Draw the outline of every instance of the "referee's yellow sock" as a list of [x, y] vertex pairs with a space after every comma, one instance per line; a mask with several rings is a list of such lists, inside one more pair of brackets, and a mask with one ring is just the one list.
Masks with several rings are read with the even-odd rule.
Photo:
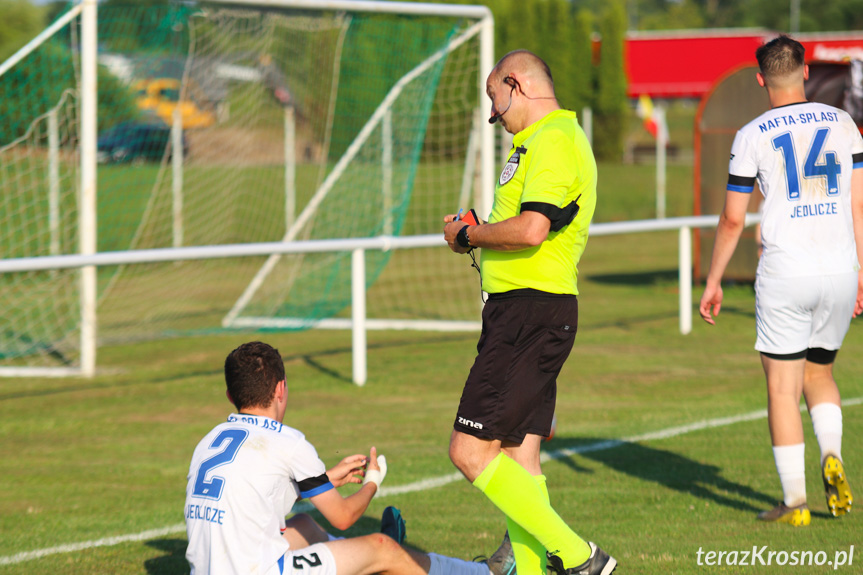
[[[534, 537], [511, 518], [506, 517], [506, 521], [513, 553], [516, 563], [522, 570], [517, 572], [527, 575], [546, 575], [546, 551], [544, 546]], [[545, 475], [533, 476], [542, 491], [547, 503], [549, 500]]]
[[[544, 549], [560, 557], [567, 569], [577, 566], [585, 562], [590, 557], [590, 546], [570, 529], [550, 505], [547, 496], [535, 478], [521, 466], [510, 458], [501, 453], [486, 467], [473, 483], [479, 489], [510, 519], [520, 526], [540, 543]], [[520, 575], [533, 575], [534, 566], [526, 565], [524, 572], [516, 556], [517, 570]]]

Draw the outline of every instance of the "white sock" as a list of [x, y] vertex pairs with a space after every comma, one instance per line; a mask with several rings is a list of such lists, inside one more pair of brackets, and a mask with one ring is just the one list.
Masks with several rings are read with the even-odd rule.
[[794, 445], [773, 447], [774, 457], [784, 495], [784, 502], [787, 507], [794, 507], [806, 503], [804, 443]]
[[435, 553], [428, 553], [431, 563], [429, 571], [429, 575], [489, 575], [490, 571], [485, 563], [477, 563], [440, 555]]
[[840, 406], [830, 403], [820, 403], [809, 410], [815, 434], [820, 448], [822, 462], [828, 454], [834, 455], [841, 460], [841, 449], [843, 425], [842, 414]]

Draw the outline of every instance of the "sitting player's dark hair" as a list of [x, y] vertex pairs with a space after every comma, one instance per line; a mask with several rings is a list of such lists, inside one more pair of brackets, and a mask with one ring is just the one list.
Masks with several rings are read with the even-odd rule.
[[227, 390], [238, 411], [251, 407], [266, 407], [270, 404], [274, 396], [276, 385], [285, 378], [284, 363], [278, 351], [268, 344], [256, 341], [243, 344], [234, 350], [227, 356], [224, 367]]

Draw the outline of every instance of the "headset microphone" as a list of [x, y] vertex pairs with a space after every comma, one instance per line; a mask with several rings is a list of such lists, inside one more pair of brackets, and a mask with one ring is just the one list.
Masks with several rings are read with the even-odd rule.
[[501, 119], [504, 114], [509, 110], [512, 104], [512, 95], [511, 93], [509, 103], [507, 107], [501, 112], [495, 112], [488, 120], [490, 124], [494, 124]]
[[488, 120], [489, 124], [494, 124], [501, 119], [504, 114], [508, 111], [512, 104], [512, 98], [514, 89], [519, 86], [518, 81], [511, 77], [507, 77], [502, 81], [506, 84], [511, 87], [510, 97], [509, 102], [505, 110], [501, 112], [495, 112]]

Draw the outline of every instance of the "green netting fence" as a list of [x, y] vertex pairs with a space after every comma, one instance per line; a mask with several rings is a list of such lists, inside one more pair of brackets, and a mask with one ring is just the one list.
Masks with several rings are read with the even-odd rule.
[[[455, 18], [211, 4], [122, 5], [111, 1], [98, 8], [98, 251], [407, 234], [439, 233], [443, 214], [475, 204], [474, 160], [478, 97], [478, 38], [464, 36], [473, 21]], [[345, 314], [350, 301], [350, 256], [341, 253], [280, 256], [262, 273], [267, 258], [255, 257], [180, 263], [111, 266], [98, 269], [98, 329], [100, 343], [231, 329], [225, 315], [262, 319], [259, 329], [271, 329], [265, 318], [295, 318], [294, 328], [307, 327], [319, 319]], [[0, 77], [0, 258], [74, 254], [78, 249], [80, 101], [80, 22], [76, 18]], [[2, 274], [0, 302], [6, 312], [0, 320], [0, 365], [75, 365], [80, 309], [77, 270]], [[432, 248], [407, 254], [367, 253], [370, 316], [459, 320], [478, 312], [478, 293], [467, 265], [453, 271], [448, 254]]]

